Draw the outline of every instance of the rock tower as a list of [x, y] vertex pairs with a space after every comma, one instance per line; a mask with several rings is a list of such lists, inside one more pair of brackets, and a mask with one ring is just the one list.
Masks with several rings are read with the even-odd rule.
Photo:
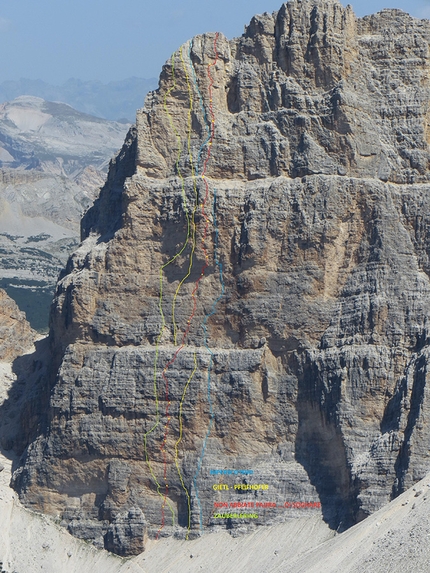
[[71, 532], [123, 556], [143, 551], [146, 536], [175, 535], [188, 538], [222, 526], [237, 532], [319, 510], [332, 528], [344, 529], [382, 506], [430, 470], [430, 396], [426, 385], [429, 362], [430, 287], [429, 54], [430, 23], [391, 9], [361, 19], [335, 0], [292, 0], [273, 13], [253, 17], [243, 36], [229, 41], [220, 32], [197, 36], [179, 48], [161, 70], [158, 90], [150, 93], [118, 156], [111, 163], [108, 179], [98, 199], [82, 220], [82, 244], [72, 256], [57, 285], [51, 317], [52, 372], [46, 429], [28, 445], [14, 483], [26, 505], [58, 516]]

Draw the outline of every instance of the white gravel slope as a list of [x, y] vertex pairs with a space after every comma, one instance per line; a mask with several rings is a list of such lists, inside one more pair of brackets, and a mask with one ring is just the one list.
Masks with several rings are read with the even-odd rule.
[[357, 525], [296, 559], [293, 564], [283, 563], [273, 569], [271, 573], [292, 572], [297, 573], [319, 573], [323, 572], [338, 573], [430, 573], [430, 473], [424, 479], [386, 506]]
[[[225, 531], [209, 534], [192, 541], [182, 541], [171, 538], [149, 541], [145, 553], [131, 559], [121, 559], [74, 538], [50, 518], [30, 511], [22, 507], [9, 485], [12, 461], [0, 453], [0, 462], [4, 467], [0, 474], [0, 571], [11, 573], [177, 573], [332, 573], [430, 573], [430, 475], [381, 510], [344, 533], [335, 536], [318, 515], [296, 519], [284, 524], [260, 529], [251, 534], [233, 537]], [[0, 363], [0, 405], [7, 396], [7, 390], [14, 379], [9, 365]]]

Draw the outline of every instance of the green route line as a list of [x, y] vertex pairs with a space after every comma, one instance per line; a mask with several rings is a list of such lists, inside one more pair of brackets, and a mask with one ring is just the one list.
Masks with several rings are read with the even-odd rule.
[[[173, 340], [175, 347], [177, 344], [177, 335], [178, 329], [175, 317], [175, 310], [178, 296], [182, 286], [191, 274], [193, 263], [193, 259], [196, 247], [196, 229], [195, 216], [198, 204], [198, 197], [196, 181], [194, 171], [193, 155], [191, 149], [192, 116], [193, 108], [193, 95], [186, 66], [183, 56], [182, 47], [179, 52], [185, 76], [189, 98], [189, 105], [187, 125], [187, 146], [191, 169], [193, 183], [194, 199], [194, 205], [191, 214], [191, 250], [187, 272], [178, 284], [173, 299], [172, 306]], [[185, 342], [185, 333], [180, 347], [175, 353], [173, 357], [163, 369], [162, 375], [165, 382], [166, 406], [166, 422], [164, 428], [164, 435], [162, 448], [164, 460], [164, 477], [166, 484], [164, 499], [165, 502], [168, 494], [167, 471], [167, 459], [165, 447], [167, 442], [167, 437], [171, 418], [168, 413], [170, 405], [169, 386], [168, 378], [166, 374], [169, 367], [176, 359]], [[190, 509], [190, 495], [185, 485], [181, 474], [179, 474], [180, 480], [187, 497], [187, 504]], [[195, 367], [186, 384], [186, 388], [193, 377], [197, 367]], [[178, 464], [176, 459], [177, 449], [175, 445], [175, 463], [178, 469]], [[187, 534], [187, 539], [190, 527], [190, 510], [188, 515], [189, 526]], [[189, 328], [192, 317], [190, 317], [187, 323]], [[182, 399], [180, 405], [180, 410], [182, 410]]]
[[181, 288], [184, 283], [189, 277], [192, 271], [193, 261], [196, 245], [196, 231], [195, 216], [198, 204], [198, 196], [194, 166], [193, 157], [191, 149], [192, 116], [193, 106], [193, 96], [188, 74], [185, 64], [181, 46], [180, 55], [186, 79], [188, 93], [189, 95], [190, 106], [188, 112], [187, 141], [187, 145], [193, 183], [194, 198], [195, 200], [191, 216], [191, 229], [192, 233], [191, 238], [191, 250], [188, 269], [186, 274], [180, 281], [173, 297], [172, 310], [173, 337], [175, 347], [177, 343], [177, 330], [178, 330], [175, 317], [175, 313], [177, 298]]
[[[184, 282], [188, 279], [191, 274], [196, 246], [196, 231], [195, 216], [198, 204], [198, 196], [194, 170], [194, 162], [191, 147], [192, 117], [193, 105], [193, 96], [187, 70], [183, 56], [182, 47], [179, 52], [186, 80], [189, 97], [189, 105], [187, 127], [187, 145], [193, 181], [194, 199], [194, 205], [191, 212], [191, 221], [187, 211], [187, 221], [188, 225], [187, 240], [182, 251], [183, 252], [191, 238], [191, 249], [188, 269], [185, 275], [181, 280], [176, 288], [172, 303], [172, 316], [174, 345], [176, 346], [178, 329], [175, 317], [175, 310], [178, 296]], [[164, 508], [166, 503], [168, 503], [167, 460], [166, 447], [169, 428], [171, 417], [169, 414], [169, 408], [171, 403], [169, 393], [169, 383], [166, 374], [169, 367], [176, 359], [179, 352], [183, 347], [191, 324], [192, 317], [190, 315], [180, 348], [176, 351], [173, 357], [164, 368], [162, 372], [162, 376], [165, 383], [165, 389], [166, 411], [165, 413], [166, 421], [164, 428], [164, 435], [161, 450], [163, 452], [164, 464], [164, 470], [165, 492], [163, 497], [162, 514], [162, 522], [158, 533], [164, 528]], [[179, 158], [176, 164], [181, 177], [182, 189], [184, 203], [186, 203], [185, 182], [179, 167]], [[190, 494], [186, 488], [181, 474], [179, 474], [180, 480], [186, 494], [188, 506], [190, 510]], [[196, 367], [187, 382], [186, 388], [191, 381], [196, 370]], [[162, 275], [164, 268], [168, 265], [164, 265], [160, 270], [160, 274]], [[189, 512], [189, 525], [188, 532], [190, 528], [190, 511]], [[182, 412], [182, 404], [183, 400], [181, 400], [180, 409]], [[177, 459], [174, 461], [178, 469]], [[163, 313], [163, 320], [165, 325], [165, 319]], [[177, 454], [177, 449], [175, 446], [175, 454]], [[180, 146], [178, 155], [180, 156]], [[160, 287], [160, 292], [162, 297], [162, 292]], [[172, 120], [171, 124], [174, 129]], [[192, 295], [194, 298], [194, 290]]]
[[[174, 525], [174, 510], [168, 498], [167, 465], [166, 445], [171, 416], [169, 415], [170, 401], [168, 380], [166, 373], [184, 347], [197, 307], [196, 295], [200, 282], [209, 263], [209, 259], [205, 244], [210, 221], [205, 212], [205, 205], [208, 199], [208, 186], [204, 175], [210, 155], [210, 148], [214, 135], [214, 122], [212, 108], [212, 94], [210, 93], [210, 108], [212, 115], [210, 135], [200, 148], [197, 161], [197, 174], [199, 169], [198, 165], [202, 149], [208, 144], [207, 155], [201, 176], [206, 185], [206, 194], [200, 205], [205, 222], [205, 227], [202, 239], [202, 247], [205, 259], [205, 263], [192, 291], [193, 308], [185, 327], [181, 342], [170, 361], [166, 364], [162, 372], [162, 376], [165, 383], [166, 417], [163, 440], [161, 448], [164, 460], [164, 470], [165, 492], [161, 493], [161, 486], [153, 470], [149, 457], [147, 446], [147, 438], [159, 425], [161, 421], [158, 396], [157, 377], [161, 341], [166, 325], [166, 318], [163, 309], [163, 278], [165, 269], [184, 253], [187, 246], [191, 243], [188, 267], [186, 273], [179, 283], [173, 297], [172, 306], [173, 342], [177, 346], [178, 329], [175, 314], [179, 293], [184, 283], [191, 276], [196, 248], [196, 235], [197, 231], [195, 217], [199, 202], [191, 143], [193, 102], [194, 102], [192, 87], [181, 47], [179, 53], [186, 81], [189, 98], [189, 105], [187, 125], [187, 147], [192, 176], [194, 196], [194, 204], [189, 211], [185, 186], [185, 181], [180, 168], [182, 145], [181, 137], [175, 126], [167, 105], [167, 98], [176, 87], [175, 66], [175, 54], [172, 55], [172, 85], [165, 93], [163, 105], [172, 130], [176, 137], [178, 146], [176, 162], [176, 169], [181, 181], [182, 200], [187, 224], [187, 232], [184, 244], [176, 254], [159, 268], [159, 297], [158, 306], [161, 318], [161, 327], [156, 343], [153, 377], [154, 391], [156, 407], [156, 419], [154, 424], [144, 436], [144, 447], [146, 463], [157, 487], [157, 493], [163, 500], [161, 525], [157, 533], [157, 538], [164, 525], [164, 507], [168, 505], [172, 515], [172, 525]], [[198, 368], [196, 350], [193, 354], [194, 367], [184, 387], [179, 406], [179, 437], [175, 444], [175, 463], [180, 481], [187, 497], [188, 513], [188, 523], [187, 540], [191, 527], [191, 498], [183, 478], [179, 464], [179, 445], [183, 437], [183, 406], [187, 390]], [[209, 71], [211, 66], [216, 65], [216, 61], [208, 66], [209, 79], [213, 82]], [[200, 98], [203, 111], [202, 99], [196, 82], [196, 87]], [[191, 70], [195, 72], [190, 59]], [[214, 45], [216, 51], [216, 39]]]
[[[159, 355], [159, 348], [166, 324], [165, 316], [162, 305], [163, 299], [163, 273], [164, 269], [174, 262], [185, 250], [189, 241], [191, 227], [186, 196], [184, 179], [181, 172], [179, 164], [181, 153], [181, 137], [174, 125], [172, 117], [168, 110], [167, 103], [167, 98], [176, 87], [175, 68], [175, 54], [173, 54], [171, 59], [172, 69], [172, 86], [166, 91], [163, 102], [163, 106], [169, 121], [171, 127], [176, 137], [178, 145], [178, 149], [176, 161], [176, 166], [178, 174], [181, 180], [181, 186], [183, 205], [187, 223], [187, 230], [186, 239], [182, 247], [176, 254], [160, 267], [159, 272], [159, 301], [158, 305], [162, 322], [159, 334], [156, 341], [155, 357], [153, 375], [153, 385], [156, 408], [156, 420], [153, 426], [144, 435], [144, 446], [145, 458], [151, 475], [156, 483], [158, 495], [163, 499], [163, 503], [165, 506], [165, 500], [161, 491], [161, 486], [157, 479], [150, 462], [147, 446], [147, 437], [160, 425], [160, 418], [158, 394], [157, 379], [157, 370]], [[172, 525], [174, 525], [174, 511], [169, 501], [166, 501], [172, 514]]]
[[[214, 240], [214, 252], [213, 254], [214, 262], [219, 272], [219, 278], [221, 286], [221, 292], [218, 297], [214, 301], [210, 310], [205, 316], [202, 324], [202, 328], [204, 333], [204, 344], [210, 355], [207, 376], [207, 395], [209, 407], [209, 423], [203, 443], [201, 453], [197, 465], [196, 473], [193, 478], [193, 482], [199, 513], [200, 530], [203, 530], [203, 514], [197, 484], [197, 478], [200, 471], [204, 456], [214, 417], [213, 405], [211, 394], [211, 376], [214, 354], [209, 346], [208, 339], [208, 321], [216, 312], [216, 308], [218, 303], [223, 297], [225, 293], [225, 287], [223, 277], [223, 270], [222, 264], [219, 260], [218, 248], [219, 236], [216, 213], [216, 201], [217, 203], [216, 189], [214, 189], [212, 209], [213, 225], [215, 233]], [[218, 59], [217, 43], [219, 35], [217, 32], [214, 39], [214, 44], [215, 60], [207, 66], [207, 72], [209, 80], [209, 111], [211, 118], [209, 122], [198, 85], [196, 76], [194, 73], [194, 81], [200, 97], [200, 103], [206, 123], [206, 126], [209, 136], [208, 140], [211, 147], [214, 137], [215, 117], [213, 109], [213, 78], [210, 72], [211, 67], [216, 66]], [[202, 174], [203, 179], [210, 156], [211, 149], [209, 146], [206, 159], [205, 158]], [[204, 179], [206, 187], [206, 200], [208, 197], [209, 190], [207, 180]]]
[[[188, 115], [188, 131], [187, 144], [192, 176], [194, 196], [195, 199], [194, 208], [192, 212], [192, 243], [189, 264], [187, 273], [180, 282], [177, 288], [173, 299], [172, 312], [172, 319], [174, 331], [174, 343], [176, 346], [177, 336], [177, 326], [175, 318], [175, 312], [177, 296], [184, 282], [190, 276], [193, 264], [193, 258], [196, 246], [196, 232], [195, 215], [198, 203], [198, 196], [194, 166], [194, 161], [191, 146], [192, 118], [193, 104], [193, 94], [186, 65], [184, 59], [181, 46], [180, 54], [183, 68], [185, 74], [190, 104]], [[188, 518], [186, 540], [188, 538], [191, 527], [191, 499], [190, 494], [185, 484], [179, 464], [179, 456], [178, 447], [182, 439], [183, 432], [182, 411], [187, 389], [193, 378], [197, 369], [197, 356], [195, 351], [193, 357], [194, 363], [194, 367], [184, 387], [179, 406], [179, 437], [175, 444], [175, 463], [180, 481], [187, 499]], [[170, 362], [173, 363], [176, 359], [177, 355], [184, 345], [194, 313], [194, 309], [187, 322], [187, 326], [181, 344], [181, 346], [175, 354], [174, 359]], [[195, 288], [192, 293], [193, 301], [195, 308]], [[169, 363], [165, 369], [164, 373], [170, 365]]]
[[181, 471], [180, 471], [178, 450], [179, 444], [182, 440], [183, 430], [182, 414], [183, 404], [185, 397], [187, 389], [196, 372], [198, 367], [197, 362], [197, 355], [195, 351], [193, 354], [194, 368], [185, 385], [181, 399], [179, 409], [179, 437], [175, 444], [175, 463], [180, 480], [182, 486], [187, 496], [188, 516], [186, 540], [188, 539], [191, 528], [191, 500], [189, 492], [185, 485], [183, 477]]
[[[209, 93], [210, 111], [212, 116], [211, 129], [207, 126], [208, 134], [208, 138], [201, 146], [197, 158], [196, 170], [198, 174], [200, 157], [203, 148], [208, 144], [206, 159], [205, 159], [201, 176], [206, 188], [206, 192], [201, 204], [201, 209], [205, 222], [205, 226], [202, 238], [202, 250], [204, 254], [205, 262], [200, 274], [196, 281], [191, 295], [193, 299], [193, 310], [188, 320], [180, 348], [176, 351], [175, 356], [167, 366], [166, 369], [173, 363], [177, 355], [184, 345], [190, 326], [191, 321], [195, 314], [197, 306], [196, 295], [200, 283], [209, 264], [209, 256], [205, 245], [207, 238], [209, 225], [210, 221], [205, 211], [205, 206], [209, 198], [209, 186], [205, 178], [205, 174], [210, 156], [210, 151], [214, 136], [214, 117], [212, 103], [212, 90], [213, 80], [210, 74], [210, 67], [216, 65], [218, 57], [216, 48], [217, 34], [214, 43], [216, 58], [214, 62], [208, 65], [208, 76], [210, 80]], [[179, 459], [178, 446], [182, 440], [183, 432], [183, 426], [182, 417], [183, 405], [188, 387], [195, 374], [197, 367], [197, 354], [195, 350], [193, 354], [194, 364], [194, 369], [187, 381], [181, 398], [178, 417], [179, 421], [179, 437], [175, 445], [175, 462], [180, 480], [187, 497], [188, 511], [188, 528], [186, 539], [188, 538], [191, 527], [191, 500], [189, 492], [185, 485], [179, 465]], [[188, 54], [189, 64], [193, 73], [195, 88], [198, 94], [205, 121], [207, 122], [207, 118], [190, 54], [192, 45], [192, 41], [190, 41]], [[187, 79], [188, 88], [191, 89], [188, 80], [188, 75], [183, 61], [183, 64]], [[192, 162], [192, 156], [190, 151], [190, 158]], [[206, 342], [206, 332], [205, 334], [205, 344]], [[214, 314], [214, 308], [212, 314]]]

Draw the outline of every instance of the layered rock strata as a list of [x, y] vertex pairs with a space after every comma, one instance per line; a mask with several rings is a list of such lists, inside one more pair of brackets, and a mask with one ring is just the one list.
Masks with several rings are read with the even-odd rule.
[[[29, 446], [14, 482], [27, 505], [59, 516], [72, 532], [122, 555], [143, 551], [146, 537], [172, 534], [188, 537], [223, 526], [235, 532], [317, 511], [284, 502], [320, 503], [325, 521], [341, 530], [373, 512], [429, 472], [429, 399], [426, 384], [429, 354], [430, 286], [430, 202], [428, 126], [430, 22], [417, 20], [396, 9], [360, 19], [336, 1], [284, 3], [278, 12], [254, 17], [241, 38], [229, 41], [221, 34], [205, 34], [183, 45], [163, 67], [158, 90], [150, 94], [109, 173], [107, 184], [81, 224], [83, 243], [70, 259], [58, 284], [51, 318], [52, 374], [48, 426]], [[216, 518], [217, 507], [228, 508], [229, 518]], [[244, 508], [259, 517], [236, 517]]]
[[0, 106], [0, 284], [27, 314], [27, 318], [36, 330], [47, 332], [49, 309], [59, 272], [64, 267], [70, 254], [79, 244], [79, 228], [82, 215], [92, 204], [104, 182], [110, 155], [119, 149], [129, 126], [96, 118], [79, 112], [65, 104], [48, 102], [36, 97], [23, 96]]
[[0, 362], [10, 362], [31, 348], [36, 338], [37, 334], [31, 328], [25, 317], [24, 313], [20, 311], [15, 302], [9, 298], [4, 290], [0, 288]]

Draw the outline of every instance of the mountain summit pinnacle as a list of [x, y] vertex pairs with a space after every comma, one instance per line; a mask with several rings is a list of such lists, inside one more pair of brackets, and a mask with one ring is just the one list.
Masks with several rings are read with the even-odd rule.
[[284, 3], [278, 12], [253, 17], [243, 36], [230, 41], [219, 32], [197, 36], [180, 47], [162, 69], [158, 89], [150, 93], [109, 172], [105, 186], [82, 222], [82, 242], [59, 279], [51, 316], [52, 370], [41, 397], [51, 395], [40, 411], [49, 411], [46, 424], [31, 439], [13, 482], [24, 504], [58, 516], [73, 534], [123, 556], [142, 552], [146, 539], [169, 535], [189, 539], [221, 527], [236, 533], [315, 512], [339, 532], [370, 514], [429, 472], [429, 402], [426, 384], [429, 357], [430, 281], [429, 119], [428, 115], [430, 23], [391, 9], [362, 19], [336, 1]]

